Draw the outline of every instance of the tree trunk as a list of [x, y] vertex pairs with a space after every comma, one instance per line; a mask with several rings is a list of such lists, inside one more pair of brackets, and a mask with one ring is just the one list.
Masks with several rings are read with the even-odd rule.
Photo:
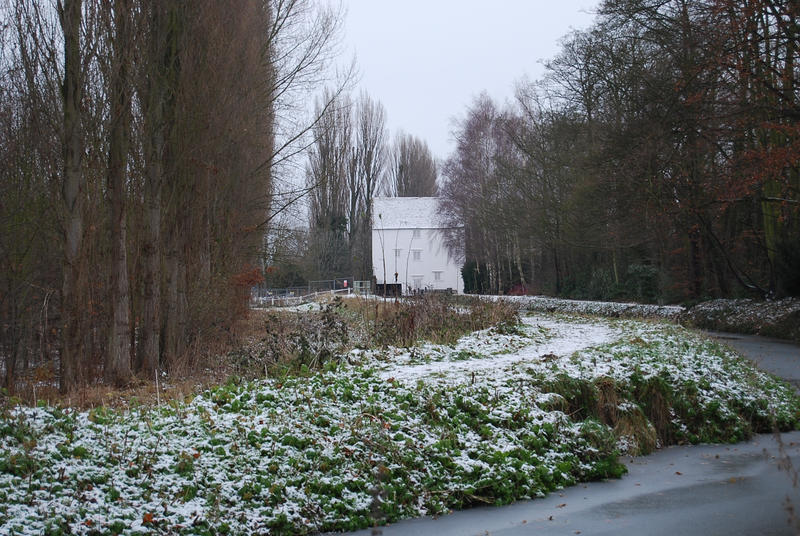
[[155, 148], [149, 162], [145, 187], [145, 235], [142, 253], [144, 257], [143, 295], [141, 337], [137, 357], [137, 371], [149, 379], [158, 366], [160, 353], [160, 339], [161, 259], [161, 192], [162, 168], [159, 156], [163, 145], [163, 135], [156, 134], [152, 143]]
[[689, 253], [690, 259], [690, 297], [694, 299], [700, 298], [702, 294], [703, 284], [703, 274], [701, 258], [701, 249], [699, 231], [692, 228], [689, 232], [689, 242], [690, 248]]
[[178, 239], [174, 236], [170, 238], [170, 244], [165, 260], [166, 280], [165, 299], [163, 311], [163, 324], [162, 328], [164, 360], [169, 364], [175, 361], [178, 349], [178, 269], [177, 248], [175, 243]]
[[561, 268], [561, 263], [560, 252], [558, 246], [554, 246], [553, 252], [553, 256], [555, 271], [556, 295], [560, 296], [563, 290], [563, 276]]
[[516, 267], [518, 271], [520, 279], [520, 283], [523, 288], [527, 289], [527, 281], [525, 276], [524, 269], [522, 261], [521, 250], [519, 243], [519, 235], [515, 233], [513, 237], [513, 246], [514, 256]]
[[69, 392], [81, 383], [83, 375], [79, 362], [82, 351], [81, 327], [83, 286], [80, 254], [82, 245], [83, 225], [82, 217], [84, 180], [81, 171], [81, 157], [83, 150], [80, 113], [81, 91], [80, 39], [81, 23], [81, 0], [65, 0], [59, 11], [64, 38], [64, 78], [62, 90], [63, 102], [63, 172], [62, 195], [65, 213], [64, 265], [61, 296], [62, 342], [60, 358], [60, 392]]
[[113, 4], [115, 31], [113, 38], [113, 59], [111, 69], [111, 122], [108, 175], [108, 193], [111, 204], [111, 233], [112, 249], [111, 272], [112, 318], [109, 337], [109, 346], [106, 356], [104, 375], [106, 381], [118, 386], [126, 385], [131, 378], [130, 343], [130, 303], [127, 258], [126, 181], [128, 158], [128, 145], [130, 118], [130, 94], [127, 67], [126, 48], [131, 45], [128, 39], [129, 13], [128, 0], [118, 0]]
[[171, 0], [152, 3], [151, 22], [152, 33], [149, 49], [150, 72], [145, 85], [146, 100], [145, 133], [147, 169], [144, 189], [145, 209], [145, 232], [143, 248], [143, 294], [141, 340], [137, 357], [137, 371], [147, 378], [152, 378], [167, 348], [165, 331], [167, 296], [161, 294], [168, 289], [162, 288], [162, 273], [168, 270], [165, 254], [165, 236], [162, 232], [162, 220], [167, 209], [165, 203], [174, 195], [166, 189], [166, 175], [174, 172], [176, 98], [180, 69], [179, 54], [181, 38], [181, 7]]
[[[9, 316], [16, 321], [11, 323], [7, 330], [3, 329], [3, 334], [9, 336], [5, 343], [4, 361], [5, 371], [4, 385], [9, 395], [13, 395], [15, 391], [15, 375], [16, 365], [21, 348], [22, 340], [21, 328], [19, 320], [20, 317], [17, 305], [17, 300], [14, 295], [9, 305], [11, 315]], [[9, 290], [6, 295], [13, 296]]]
[[185, 349], [185, 345], [188, 310], [186, 288], [186, 265], [185, 252], [179, 231], [180, 226], [176, 226], [172, 235], [169, 240], [170, 244], [167, 254], [166, 261], [167, 284], [165, 299], [163, 324], [164, 358], [166, 366], [174, 366]]
[[206, 291], [210, 285], [211, 281], [212, 245], [212, 234], [211, 223], [212, 217], [211, 194], [212, 183], [209, 170], [206, 170], [205, 177], [205, 183], [203, 187], [205, 198], [201, 212], [201, 227], [200, 232], [202, 241], [199, 254], [200, 260], [199, 278], [201, 287]]

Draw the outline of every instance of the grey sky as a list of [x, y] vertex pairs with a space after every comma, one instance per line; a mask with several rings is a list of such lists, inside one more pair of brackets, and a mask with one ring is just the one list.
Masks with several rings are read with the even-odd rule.
[[391, 136], [399, 129], [422, 138], [428, 143], [437, 158], [445, 158], [453, 148], [451, 136], [453, 118], [461, 117], [474, 96], [484, 90], [500, 102], [513, 97], [514, 82], [525, 76], [533, 80], [540, 78], [544, 70], [541, 62], [554, 56], [559, 51], [558, 40], [574, 29], [584, 29], [591, 25], [599, 0], [343, 0], [347, 13], [344, 42], [347, 52], [356, 54], [361, 77], [358, 86], [385, 105]]

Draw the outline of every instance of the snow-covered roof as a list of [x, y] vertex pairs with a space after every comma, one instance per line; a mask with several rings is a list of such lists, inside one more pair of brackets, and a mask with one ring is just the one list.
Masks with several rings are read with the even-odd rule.
[[434, 197], [374, 197], [373, 202], [373, 209], [372, 213], [373, 223], [373, 229], [434, 229], [443, 227], [439, 217], [438, 198]]

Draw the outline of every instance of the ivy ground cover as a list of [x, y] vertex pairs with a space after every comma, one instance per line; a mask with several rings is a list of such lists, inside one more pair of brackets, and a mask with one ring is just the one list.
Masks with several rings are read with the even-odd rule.
[[540, 314], [524, 317], [520, 325], [504, 325], [465, 336], [453, 345], [418, 344], [409, 348], [357, 349], [328, 362], [323, 370], [251, 382], [232, 381], [181, 403], [116, 412], [102, 407], [86, 412], [47, 406], [28, 408], [5, 401], [0, 418], [0, 534], [290, 534], [353, 529], [480, 504], [503, 504], [540, 495], [580, 481], [621, 476], [625, 469], [618, 459], [622, 453], [645, 453], [661, 445], [684, 442], [737, 441], [757, 432], [796, 428], [800, 405], [789, 386], [755, 369], [724, 347], [672, 324]]

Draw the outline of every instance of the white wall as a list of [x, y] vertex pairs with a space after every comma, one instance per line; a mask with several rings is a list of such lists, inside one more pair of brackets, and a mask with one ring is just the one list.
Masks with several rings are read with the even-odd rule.
[[[419, 229], [416, 237], [413, 229], [373, 229], [372, 234], [373, 268], [378, 284], [384, 284], [384, 272], [388, 284], [401, 283], [404, 292], [417, 288], [434, 289], [453, 289], [463, 294], [463, 282], [461, 274], [461, 266], [449, 258], [448, 251], [443, 242], [441, 231], [434, 229]], [[435, 272], [440, 272], [441, 280], [436, 280]], [[418, 251], [419, 259], [415, 259], [414, 251]], [[394, 251], [399, 249], [399, 257]], [[395, 273], [399, 274], [395, 282]]]

